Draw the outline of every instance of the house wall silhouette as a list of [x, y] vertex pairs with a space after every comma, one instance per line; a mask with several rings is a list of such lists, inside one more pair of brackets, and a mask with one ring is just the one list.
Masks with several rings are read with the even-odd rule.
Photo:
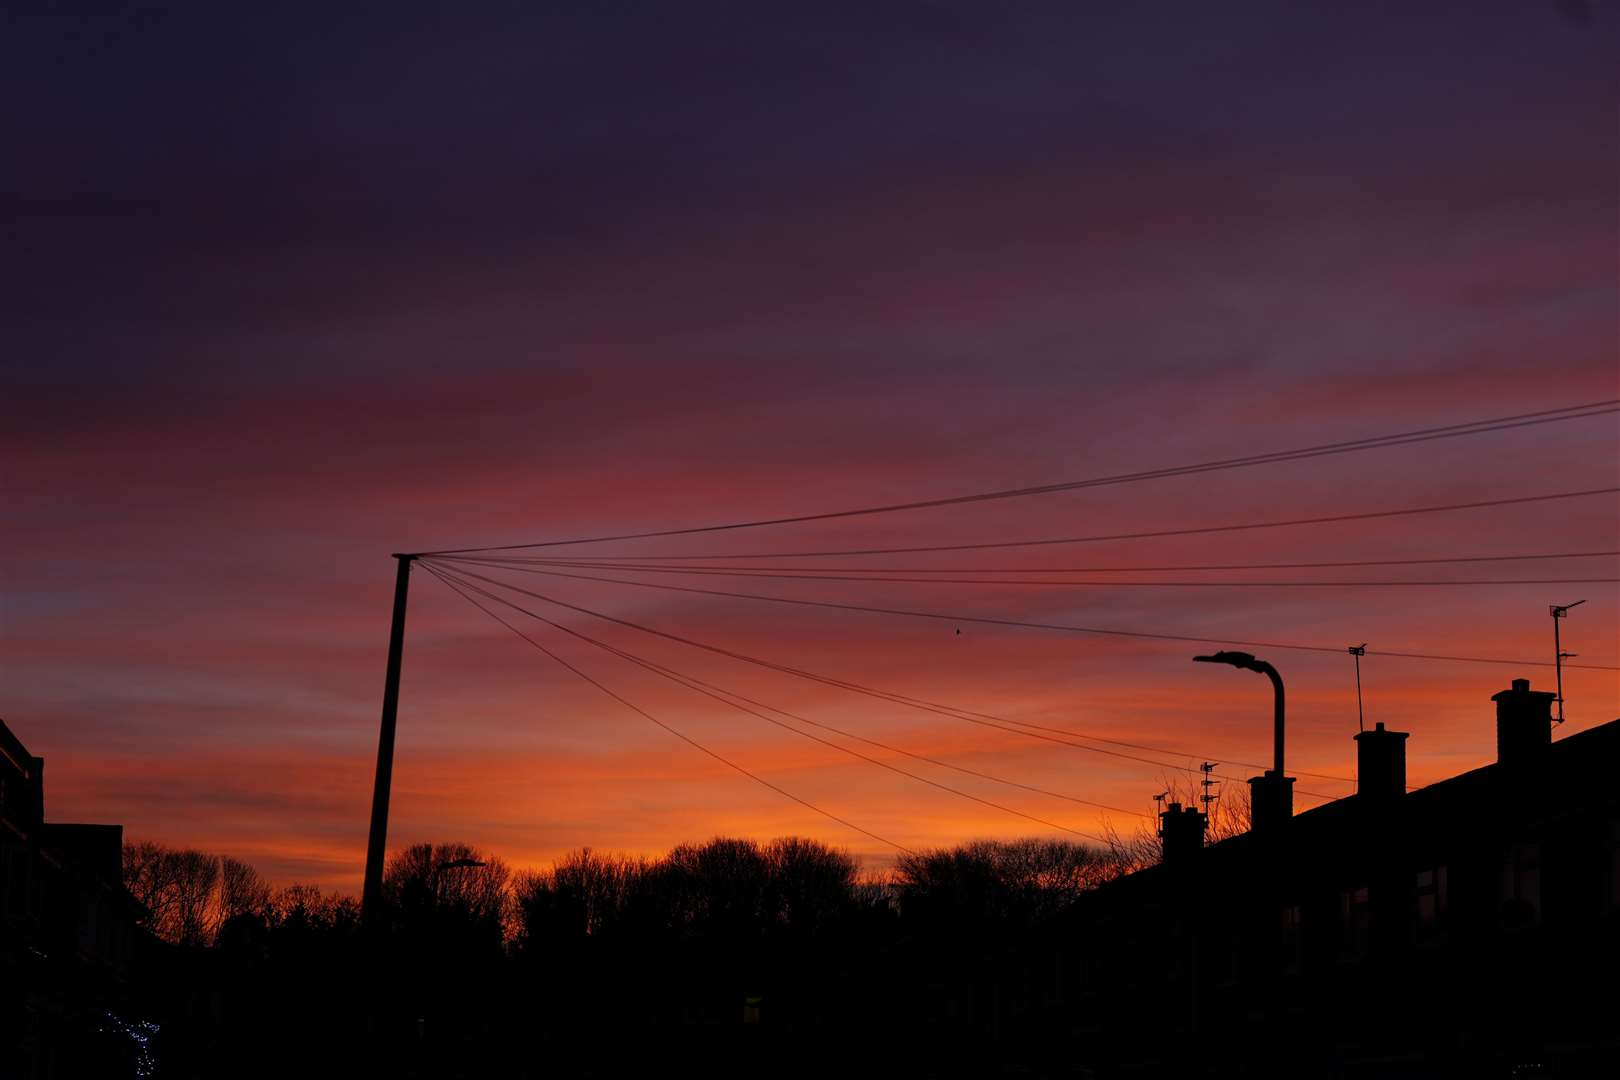
[[1464, 1075], [1620, 1076], [1620, 720], [1551, 741], [1550, 695], [1519, 680], [1496, 696], [1499, 761], [1417, 790], [1405, 791], [1405, 734], [1377, 728], [1358, 737], [1360, 791], [1258, 834], [1251, 832], [1208, 846], [1166, 845], [1166, 862], [1105, 884], [993, 961], [986, 976], [962, 979], [973, 991], [973, 1019], [1008, 1060], [1047, 1075], [1114, 1077], [1179, 1075], [1325, 1077]]
[[48, 823], [44, 820], [44, 759], [35, 755], [0, 721], [0, 1077], [38, 1078], [80, 1074], [74, 1070], [89, 1067], [100, 1042], [128, 1043], [128, 1036], [117, 1029], [128, 1009], [131, 950], [141, 909], [122, 884], [122, 826]]

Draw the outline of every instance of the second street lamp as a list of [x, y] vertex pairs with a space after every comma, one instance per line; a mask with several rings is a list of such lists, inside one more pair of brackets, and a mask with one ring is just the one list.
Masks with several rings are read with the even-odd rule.
[[1284, 774], [1285, 700], [1283, 681], [1273, 665], [1248, 653], [1235, 651], [1220, 651], [1212, 655], [1194, 657], [1194, 662], [1219, 663], [1264, 674], [1270, 679], [1274, 692], [1274, 766], [1259, 776], [1250, 778], [1251, 814], [1251, 829], [1257, 833], [1268, 832], [1292, 816], [1292, 792], [1295, 779]]

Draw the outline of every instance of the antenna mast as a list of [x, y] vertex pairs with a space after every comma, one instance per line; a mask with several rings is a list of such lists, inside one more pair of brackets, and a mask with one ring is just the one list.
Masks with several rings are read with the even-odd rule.
[[1363, 642], [1360, 646], [1348, 646], [1348, 651], [1355, 659], [1355, 666], [1358, 712], [1358, 727], [1360, 731], [1365, 732], [1361, 682], [1359, 661], [1361, 657], [1365, 655], [1367, 643]]
[[1212, 804], [1218, 803], [1220, 782], [1213, 780], [1211, 776], [1213, 770], [1219, 763], [1205, 761], [1200, 766], [1203, 777], [1200, 783], [1203, 790], [1200, 797], [1206, 822], [1210, 820]]
[[1573, 608], [1585, 603], [1584, 599], [1565, 605], [1549, 605], [1549, 613], [1553, 620], [1555, 641], [1555, 664], [1556, 668], [1558, 716], [1556, 722], [1560, 724], [1564, 723], [1564, 698], [1562, 688], [1562, 661], [1567, 658], [1572, 658], [1578, 655], [1561, 649], [1559, 620], [1568, 617], [1568, 612]]

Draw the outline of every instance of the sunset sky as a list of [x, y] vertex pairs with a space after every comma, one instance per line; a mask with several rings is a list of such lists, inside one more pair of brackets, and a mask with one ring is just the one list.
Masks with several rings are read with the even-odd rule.
[[[3, 264], [0, 298], [0, 716], [46, 764], [47, 815], [248, 858], [273, 880], [359, 890], [395, 564], [389, 554], [678, 528], [1085, 479], [1617, 398], [1617, 4], [1485, 4], [298, 4], [8, 5], [0, 20]], [[412, 582], [390, 844], [461, 839], [529, 867], [576, 847], [652, 852], [717, 834], [818, 836], [880, 867], [894, 851], [751, 781], [603, 696], [418, 570]], [[641, 580], [851, 603], [1225, 639], [1368, 647], [1366, 717], [1410, 733], [1411, 780], [1425, 783], [1493, 760], [1493, 694], [1518, 676], [1550, 688], [1552, 668], [1379, 657], [1376, 650], [1551, 661], [1550, 604], [1584, 599], [1562, 628], [1583, 669], [1566, 672], [1567, 734], [1620, 716], [1616, 584], [1467, 587], [996, 586], [642, 575]], [[829, 610], [505, 572], [493, 575], [587, 608], [825, 675], [1005, 717], [1153, 746], [1173, 764], [1269, 760], [1271, 703], [1264, 678], [1189, 662], [1213, 647]], [[1194, 527], [1518, 497], [1620, 485], [1620, 423], [1608, 416], [1262, 467], [922, 511], [563, 550], [586, 555], [685, 555], [958, 544]], [[1611, 551], [1620, 546], [1620, 499], [1602, 496], [1353, 523], [1041, 548], [814, 560], [837, 565], [983, 569], [1400, 559]], [[664, 722], [802, 799], [910, 849], [987, 836], [1065, 835], [805, 741], [525, 619], [524, 631]], [[555, 608], [548, 617], [709, 682], [894, 746], [1037, 787], [1144, 813], [1173, 770], [1044, 742], [830, 689]], [[1350, 777], [1358, 717], [1349, 655], [1258, 650], [1288, 680], [1290, 768]], [[1129, 575], [1167, 581], [1615, 578], [1616, 557], [1502, 563]], [[1140, 821], [851, 744], [862, 752], [1022, 812], [1086, 832]], [[1349, 782], [1301, 777], [1299, 788], [1342, 796]]]

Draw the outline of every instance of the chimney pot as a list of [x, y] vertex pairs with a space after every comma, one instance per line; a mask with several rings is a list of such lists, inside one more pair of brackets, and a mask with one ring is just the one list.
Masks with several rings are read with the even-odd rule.
[[1389, 800], [1404, 795], [1406, 786], [1405, 742], [1409, 733], [1386, 730], [1384, 724], [1379, 722], [1373, 731], [1363, 731], [1354, 736], [1358, 754], [1358, 795], [1364, 800]]
[[1203, 847], [1204, 836], [1208, 815], [1191, 807], [1183, 807], [1179, 802], [1171, 802], [1161, 814], [1162, 860], [1165, 864], [1179, 865]]
[[1283, 775], [1275, 770], [1266, 770], [1262, 775], [1250, 778], [1251, 820], [1251, 831], [1257, 833], [1270, 833], [1285, 824], [1292, 816], [1292, 791], [1296, 778]]
[[1550, 745], [1552, 720], [1551, 705], [1558, 695], [1552, 692], [1531, 690], [1529, 679], [1514, 679], [1509, 690], [1500, 691], [1492, 697], [1497, 713], [1498, 763], [1510, 769], [1522, 769], [1534, 767], [1544, 758]]

